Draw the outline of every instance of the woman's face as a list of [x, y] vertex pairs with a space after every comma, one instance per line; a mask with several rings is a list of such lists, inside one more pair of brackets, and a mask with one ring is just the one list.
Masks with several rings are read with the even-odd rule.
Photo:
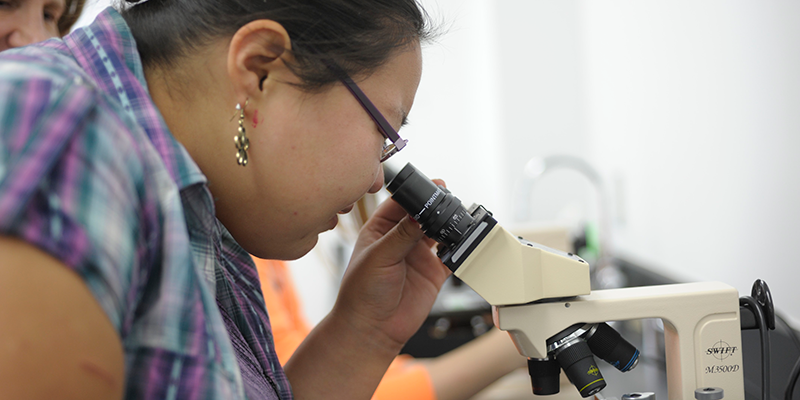
[[[380, 159], [384, 138], [371, 118], [349, 91], [340, 82], [321, 93], [306, 93], [291, 85], [279, 84], [264, 88], [281, 92], [253, 110], [248, 108], [246, 126], [251, 141], [247, 168], [253, 168], [252, 192], [235, 206], [242, 215], [249, 215], [247, 220], [237, 217], [242, 224], [237, 240], [253, 254], [267, 258], [295, 259], [305, 254], [317, 243], [318, 234], [334, 228], [337, 222], [337, 214], [349, 212], [357, 200], [368, 192], [376, 192], [382, 187], [383, 177]], [[421, 54], [419, 45], [415, 45], [399, 53], [366, 79], [356, 79], [357, 83], [393, 127], [398, 130], [411, 108], [421, 76]]]
[[57, 24], [60, 17], [65, 11], [66, 5], [65, 0], [0, 0], [0, 51], [23, 46], [59, 36]]

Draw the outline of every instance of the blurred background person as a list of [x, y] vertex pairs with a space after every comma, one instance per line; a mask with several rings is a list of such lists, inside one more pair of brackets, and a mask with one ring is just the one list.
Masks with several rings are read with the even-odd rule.
[[1, 51], [42, 41], [54, 37], [61, 37], [67, 34], [80, 16], [85, 4], [85, 0], [0, 0], [0, 51]]

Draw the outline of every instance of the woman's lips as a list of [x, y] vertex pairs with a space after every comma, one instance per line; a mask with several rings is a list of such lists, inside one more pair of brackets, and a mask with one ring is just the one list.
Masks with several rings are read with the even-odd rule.
[[329, 224], [327, 229], [325, 230], [333, 230], [336, 226], [338, 223], [338, 217], [339, 216], [335, 215], [329, 220]]
[[[335, 228], [338, 223], [338, 217], [339, 216], [335, 215], [329, 220], [329, 223], [328, 230], [331, 230]], [[347, 207], [339, 211], [338, 214], [346, 214], [350, 212], [354, 208], [354, 204], [352, 204]]]

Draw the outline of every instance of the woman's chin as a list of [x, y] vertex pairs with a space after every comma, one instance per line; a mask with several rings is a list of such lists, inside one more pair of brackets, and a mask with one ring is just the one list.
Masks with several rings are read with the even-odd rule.
[[316, 245], [319, 239], [318, 234], [309, 234], [301, 239], [288, 243], [276, 244], [278, 243], [270, 243], [270, 245], [251, 253], [254, 256], [265, 259], [284, 260], [289, 261], [298, 259], [309, 253]]
[[310, 252], [317, 244], [319, 239], [318, 234], [312, 234], [300, 243], [297, 243], [297, 247], [287, 248], [287, 253], [283, 260], [295, 260], [300, 258], [304, 256]]

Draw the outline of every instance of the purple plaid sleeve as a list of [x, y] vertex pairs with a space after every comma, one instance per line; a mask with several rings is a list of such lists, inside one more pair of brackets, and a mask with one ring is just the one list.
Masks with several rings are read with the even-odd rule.
[[206, 178], [181, 145], [172, 136], [148, 94], [141, 62], [132, 36], [120, 14], [109, 8], [92, 24], [64, 38], [0, 53], [0, 234], [16, 236], [55, 256], [81, 276], [117, 330], [125, 350], [127, 399], [292, 399], [290, 386], [274, 352], [268, 319], [253, 262], [216, 218]]

